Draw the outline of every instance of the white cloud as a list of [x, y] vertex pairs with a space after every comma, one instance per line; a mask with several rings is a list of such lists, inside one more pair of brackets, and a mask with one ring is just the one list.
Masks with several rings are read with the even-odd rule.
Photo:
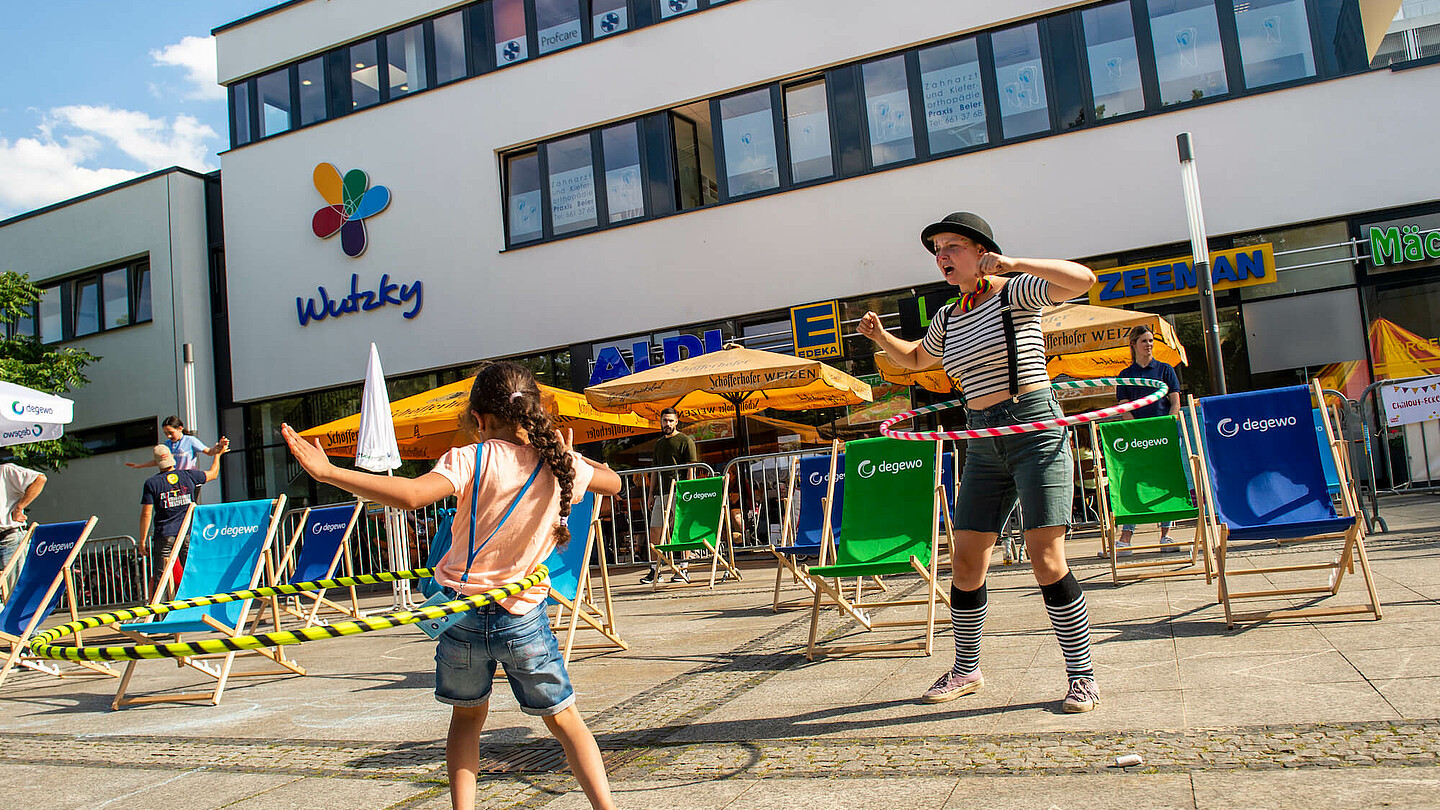
[[60, 143], [46, 136], [40, 138], [0, 139], [0, 175], [6, 179], [0, 186], [0, 217], [26, 211], [123, 181], [138, 175], [135, 171], [109, 168], [91, 168], [81, 165], [90, 160], [102, 149], [97, 139], [84, 136], [68, 138]]
[[[214, 168], [209, 159], [213, 154], [217, 132], [190, 115], [177, 115], [171, 122], [139, 112], [108, 107], [79, 105], [55, 108], [39, 126], [36, 137], [22, 137], [12, 141], [0, 138], [0, 196], [0, 217], [51, 204], [138, 176], [141, 172], [128, 169], [97, 166], [97, 162], [130, 162], [150, 171], [177, 165], [203, 172]], [[112, 161], [111, 147], [129, 160]]]
[[224, 100], [225, 88], [217, 83], [217, 62], [215, 40], [213, 36], [186, 36], [178, 43], [172, 44], [158, 50], [151, 50], [150, 55], [157, 66], [179, 67], [185, 71], [186, 79], [191, 86], [184, 98], [194, 100]]

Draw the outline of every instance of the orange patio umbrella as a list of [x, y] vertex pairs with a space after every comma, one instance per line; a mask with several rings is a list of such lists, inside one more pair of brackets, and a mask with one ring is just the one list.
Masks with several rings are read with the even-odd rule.
[[[459, 421], [468, 404], [468, 394], [475, 378], [472, 377], [391, 403], [391, 412], [402, 459], [410, 460], [437, 459], [452, 447], [468, 444], [471, 439], [460, 430]], [[573, 430], [576, 444], [658, 431], [658, 423], [633, 414], [603, 413], [592, 407], [581, 394], [541, 384], [542, 395], [559, 428]], [[341, 457], [354, 455], [359, 425], [359, 414], [304, 430], [300, 435], [307, 439], [318, 439], [327, 455]]]
[[[1399, 379], [1440, 374], [1440, 349], [1427, 339], [1384, 318], [1377, 318], [1369, 327], [1369, 341], [1376, 379]], [[1357, 399], [1371, 381], [1365, 362], [1361, 360], [1329, 364], [1317, 374], [1324, 388], [1340, 391], [1349, 398]]]

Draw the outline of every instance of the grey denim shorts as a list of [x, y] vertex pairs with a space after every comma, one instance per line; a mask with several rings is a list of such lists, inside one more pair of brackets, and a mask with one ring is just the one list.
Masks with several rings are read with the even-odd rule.
[[[956, 504], [955, 527], [960, 530], [998, 534], [1018, 496], [1026, 529], [1070, 525], [1074, 490], [1074, 467], [1068, 443], [1068, 428], [1052, 429], [1000, 437], [968, 440]], [[1029, 392], [982, 410], [967, 410], [968, 428], [995, 427], [1055, 418], [1063, 414], [1050, 389]]]

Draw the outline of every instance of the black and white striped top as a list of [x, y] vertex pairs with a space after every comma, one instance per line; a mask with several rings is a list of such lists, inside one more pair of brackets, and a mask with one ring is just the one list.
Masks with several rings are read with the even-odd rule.
[[[997, 293], [968, 313], [959, 312], [956, 301], [946, 305], [936, 312], [922, 341], [923, 348], [934, 356], [942, 358], [945, 371], [953, 379], [959, 380], [966, 398], [972, 400], [998, 392], [1009, 393], [1009, 368], [1002, 314], [1002, 295]], [[1024, 273], [1008, 278], [1003, 290], [1010, 302], [1018, 349], [1018, 382], [1019, 386], [1050, 382], [1045, 367], [1045, 348], [1041, 325], [1041, 313], [1044, 307], [1054, 305], [1049, 296], [1050, 282]]]

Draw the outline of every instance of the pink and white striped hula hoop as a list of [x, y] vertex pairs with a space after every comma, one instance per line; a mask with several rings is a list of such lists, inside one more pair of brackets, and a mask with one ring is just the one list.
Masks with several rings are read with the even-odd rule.
[[881, 424], [880, 434], [894, 439], [920, 441], [962, 440], [1019, 434], [1086, 423], [1125, 413], [1155, 403], [1168, 394], [1168, 386], [1162, 381], [1140, 378], [1096, 378], [1098, 379], [1052, 382], [1050, 387], [1058, 389], [1100, 387], [1112, 385], [1146, 386], [1156, 388], [1154, 392], [1140, 399], [1071, 416], [1062, 416], [1047, 420], [995, 427], [964, 430], [920, 431], [893, 430], [893, 425], [911, 418], [963, 406], [964, 400], [955, 400], [919, 408], [891, 417]]

